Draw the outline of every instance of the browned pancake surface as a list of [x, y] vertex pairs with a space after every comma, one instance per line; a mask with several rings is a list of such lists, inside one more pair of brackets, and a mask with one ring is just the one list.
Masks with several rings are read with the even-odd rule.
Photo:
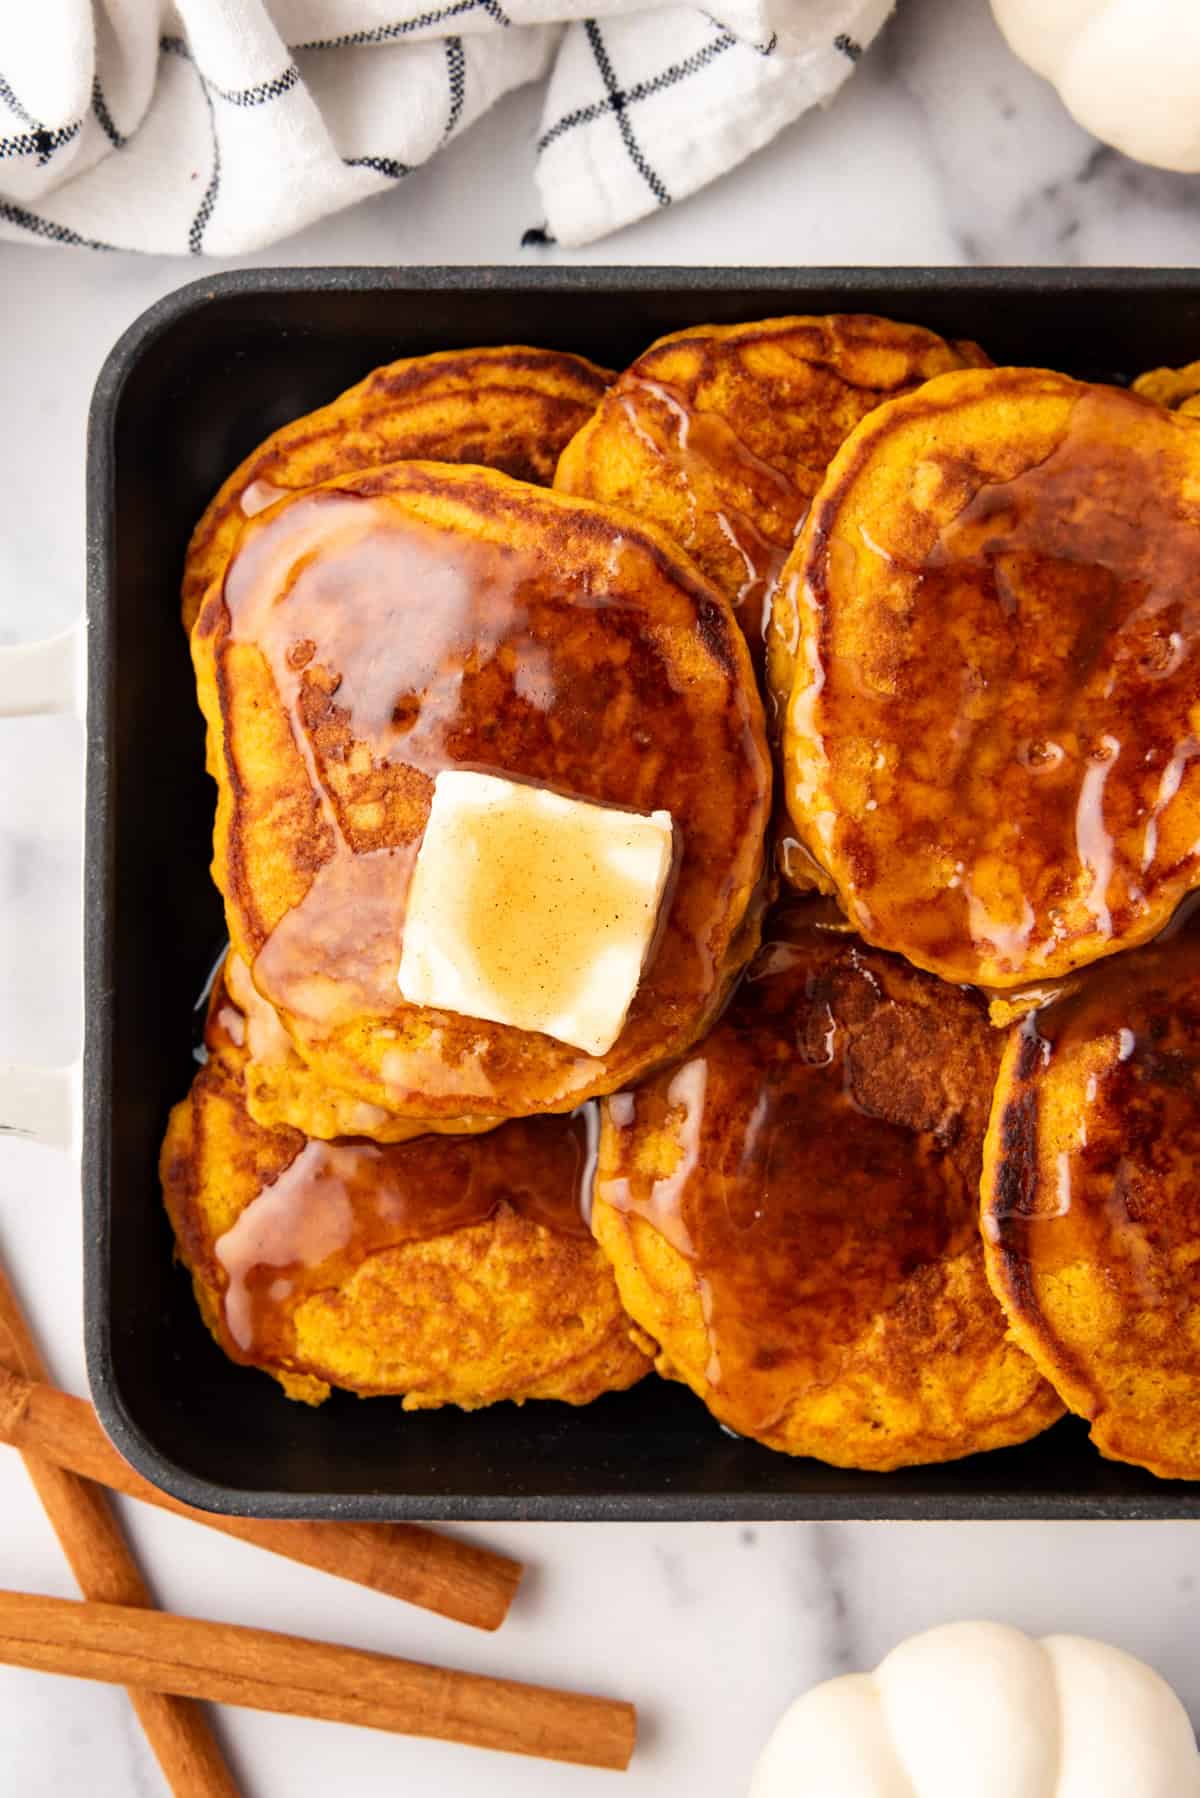
[[[401, 1117], [439, 1118], [565, 1110], [680, 1052], [701, 1030], [752, 947], [750, 926], [771, 786], [762, 715], [745, 646], [726, 604], [668, 544], [624, 517], [480, 470], [403, 462], [290, 499], [249, 525], [225, 581], [211, 590], [191, 639], [219, 791], [214, 865], [235, 946], [306, 1060], [327, 1083]], [[498, 773], [606, 804], [673, 815], [677, 863], [656, 940], [624, 1028], [607, 1056], [592, 1058], [554, 1039], [402, 1002], [397, 984], [404, 902], [438, 770], [462, 766]], [[480, 881], [480, 912], [488, 906], [486, 867], [463, 875]]]
[[285, 425], [260, 444], [225, 481], [195, 528], [188, 553], [182, 589], [184, 624], [190, 632], [205, 591], [226, 565], [246, 520], [285, 494], [364, 468], [406, 458], [480, 464], [538, 484], [550, 485], [559, 453], [597, 405], [612, 376], [579, 356], [519, 345], [445, 352], [395, 362], [380, 368], [326, 406]]
[[1200, 417], [1200, 362], [1193, 362], [1179, 368], [1161, 367], [1143, 373], [1132, 384], [1134, 391], [1145, 398], [1188, 417]]
[[463, 1140], [432, 1136], [389, 1147], [359, 1138], [317, 1142], [289, 1129], [264, 1130], [245, 1109], [244, 1052], [217, 1013], [210, 1025], [210, 1057], [170, 1120], [160, 1160], [164, 1199], [205, 1320], [227, 1355], [273, 1374], [292, 1397], [318, 1404], [334, 1385], [369, 1394], [402, 1394], [408, 1410], [453, 1403], [468, 1409], [505, 1399], [554, 1398], [577, 1404], [631, 1385], [649, 1369], [647, 1359], [632, 1343], [610, 1272], [580, 1219], [580, 1188], [588, 1169], [589, 1137], [586, 1119], [518, 1120], [487, 1136]]
[[326, 1140], [347, 1135], [368, 1136], [381, 1143], [404, 1142], [429, 1131], [468, 1134], [493, 1127], [500, 1120], [483, 1116], [428, 1120], [398, 1117], [353, 1094], [330, 1085], [303, 1059], [272, 1006], [259, 993], [243, 960], [231, 949], [213, 986], [206, 1026], [206, 1042], [212, 1050], [228, 1039], [245, 1050], [242, 1080], [245, 1107], [253, 1121], [269, 1130], [288, 1125], [308, 1136]]
[[632, 1317], [659, 1346], [658, 1371], [687, 1382], [725, 1425], [787, 1453], [813, 1455], [835, 1464], [880, 1469], [943, 1460], [1028, 1439], [1058, 1417], [1062, 1408], [1029, 1359], [1008, 1340], [1004, 1318], [987, 1286], [976, 1214], [982, 1140], [998, 1047], [981, 1002], [815, 921], [812, 909], [795, 906], [771, 920], [762, 949], [717, 1028], [679, 1066], [605, 1102], [592, 1221]]
[[947, 370], [987, 360], [974, 345], [953, 345], [921, 328], [863, 314], [785, 318], [728, 326], [693, 327], [659, 340], [618, 377], [592, 418], [563, 452], [554, 484], [561, 490], [619, 504], [665, 529], [730, 599], [757, 659], [761, 658], [766, 605], [797, 528], [834, 452], [854, 426], [882, 400]]
[[832, 464], [780, 588], [776, 627], [791, 638], [793, 677], [784, 730], [785, 798], [797, 831], [863, 936], [948, 979], [1009, 989], [1052, 978], [1155, 935], [1200, 877], [1200, 438], [1194, 425], [1129, 394], [1030, 368], [951, 373], [879, 409], [856, 430]]
[[1004, 1056], [988, 1137], [982, 1192], [989, 1275], [1017, 1336], [1073, 1411], [1090, 1420], [1093, 1443], [1109, 1458], [1142, 1464], [1163, 1477], [1200, 1479], [1200, 934], [1193, 923], [1162, 942], [1091, 969], [1075, 992], [1014, 1028]]

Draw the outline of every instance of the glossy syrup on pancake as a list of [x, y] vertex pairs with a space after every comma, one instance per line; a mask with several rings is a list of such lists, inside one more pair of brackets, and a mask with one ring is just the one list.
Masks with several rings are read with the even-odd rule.
[[590, 1180], [592, 1114], [522, 1121], [488, 1136], [414, 1139], [400, 1149], [349, 1135], [315, 1142], [294, 1128], [259, 1125], [247, 1109], [245, 1078], [249, 1064], [236, 1004], [216, 989], [209, 1007], [208, 1057], [168, 1121], [159, 1162], [165, 1205], [205, 1322], [227, 1355], [272, 1374], [291, 1398], [318, 1405], [336, 1385], [359, 1393], [402, 1395], [405, 1410], [455, 1403], [469, 1409], [503, 1400], [552, 1398], [578, 1404], [634, 1383], [648, 1371], [648, 1359], [633, 1342], [611, 1271], [586, 1229], [579, 1205]]
[[[1145, 477], [1137, 449], [1102, 451], [1108, 416], [1120, 431], [1128, 402], [1116, 390], [1094, 388], [1077, 402], [1065, 441], [1047, 460], [1012, 481], [982, 487], [944, 532], [923, 565], [922, 578], [937, 590], [946, 570], [981, 587], [998, 623], [1032, 604], [1040, 637], [1025, 665], [1034, 684], [1043, 669], [1058, 686], [1057, 709], [1067, 728], [1059, 732], [1053, 714], [1043, 720], [1050, 729], [1024, 736], [1019, 716], [1010, 750], [1036, 778], [1026, 789], [1024, 828], [1038, 847], [1035, 865], [1017, 876], [1031, 890], [1045, 877], [1040, 843], [1067, 841], [1091, 877], [1090, 912], [1101, 935], [1120, 934], [1143, 901], [1142, 878], [1155, 870], [1160, 819], [1200, 749], [1200, 737], [1179, 733], [1180, 692], [1195, 691], [1200, 668], [1200, 540], [1197, 522], [1166, 502]], [[970, 891], [967, 900], [973, 933], [1008, 946], [1014, 960], [1024, 959], [1035, 918], [1027, 900], [1018, 925], [997, 922]], [[1125, 735], [1126, 720], [1135, 726], [1139, 765], [1130, 771], [1138, 791], [1122, 791], [1121, 757], [1132, 749]], [[1140, 831], [1140, 852], [1132, 868], [1119, 868], [1117, 838]], [[1158, 777], [1148, 807], [1139, 797], [1148, 770]], [[1090, 702], [1087, 720], [1077, 727], [1069, 717], [1085, 696]], [[1126, 681], [1131, 690], [1110, 706], [1113, 684]], [[1053, 585], [1040, 583], [1044, 564], [1052, 568]], [[1144, 493], [1142, 504], [1128, 508], [1128, 493]], [[998, 761], [1005, 747], [995, 743], [990, 752]]]
[[[759, 667], [774, 589], [808, 505], [808, 495], [781, 470], [754, 453], [722, 415], [692, 405], [685, 390], [666, 381], [638, 378], [622, 383], [617, 401], [639, 440], [661, 466], [659, 478], [673, 486], [683, 501], [687, 522], [680, 536], [683, 549], [694, 549], [698, 518], [708, 516], [714, 488], [721, 496], [710, 515], [742, 564], [743, 573], [731, 596], [736, 616]], [[747, 494], [746, 504], [738, 504], [736, 494]]]
[[[738, 935], [761, 863], [761, 830], [771, 776], [745, 651], [719, 598], [647, 534], [587, 504], [551, 496], [483, 472], [404, 464], [289, 500], [251, 523], [221, 587], [212, 589], [192, 639], [208, 716], [218, 729], [218, 861], [232, 934], [262, 996], [275, 1006], [302, 1054], [334, 1085], [406, 1118], [562, 1111], [633, 1074], [694, 1038], [754, 939]], [[437, 772], [449, 767], [505, 775], [612, 807], [672, 813], [676, 855], [656, 934], [612, 1064], [537, 1035], [404, 1004], [397, 985], [406, 898]]]
[[[928, 1268], [968, 1250], [976, 1236], [975, 1210], [979, 1160], [993, 1050], [983, 1008], [964, 992], [942, 988], [843, 934], [809, 922], [813, 908], [779, 917], [718, 1027], [679, 1068], [605, 1102], [607, 1151], [602, 1150], [596, 1200], [650, 1223], [692, 1266], [704, 1313], [707, 1399], [741, 1433], [767, 1436], [806, 1395], [834, 1385], [870, 1333]], [[620, 1147], [636, 1139], [672, 1145], [643, 1162]], [[908, 988], [927, 1002], [914, 1007]]]
[[[1150, 947], [1091, 969], [1070, 994], [1021, 1022], [1013, 1082], [1005, 1092], [999, 1126], [1000, 1159], [995, 1187], [985, 1195], [984, 1229], [1009, 1261], [1031, 1267], [1039, 1280], [1087, 1261], [1102, 1269], [1107, 1286], [1124, 1289], [1130, 1308], [1170, 1306], [1182, 1317], [1200, 1303], [1200, 1261], [1189, 1255], [1190, 1268], [1177, 1258], [1181, 1226], [1200, 1248], [1200, 1209], [1194, 1171], [1200, 1164], [1200, 920], [1193, 908]], [[1055, 1155], [1052, 1180], [1039, 1153], [1039, 1111], [1045, 1074], [1079, 1057], [1090, 1057], [1072, 1141]], [[1183, 1193], [1169, 1181], [1172, 1173], [1187, 1184]]]
[[621, 505], [665, 529], [730, 599], [760, 675], [764, 673], [764, 637], [774, 588], [801, 520], [831, 458], [854, 426], [882, 400], [933, 375], [987, 359], [972, 345], [957, 346], [916, 327], [862, 315], [828, 315], [692, 327], [657, 340], [619, 377], [562, 454], [555, 477], [556, 488]]
[[[805, 674], [793, 695], [788, 732], [797, 746], [789, 789], [811, 850], [832, 871], [851, 918], [869, 938], [949, 978], [1022, 986], [1151, 933], [1163, 888], [1186, 892], [1197, 846], [1171, 808], [1200, 756], [1200, 521], [1181, 443], [1160, 441], [1157, 413], [1123, 392], [1015, 371], [1074, 391], [1065, 431], [1047, 454], [1009, 479], [981, 482], [976, 465], [939, 452], [938, 401], [930, 400], [929, 458], [910, 477], [939, 524], [923, 549], [867, 528], [860, 503], [857, 548], [838, 526], [836, 488], [813, 521], [803, 562], [787, 578], [804, 584], [804, 608], [820, 624], [807, 632]], [[830, 594], [862, 591], [864, 572], [887, 606], [876, 603], [876, 636], [855, 655], [829, 638]], [[1000, 385], [1004, 371], [933, 383], [943, 393], [952, 382]], [[918, 418], [923, 393], [892, 409]]]
[[589, 1183], [595, 1120], [586, 1108], [573, 1116], [513, 1120], [472, 1141], [426, 1135], [409, 1143], [383, 1146], [367, 1140], [301, 1140], [295, 1157], [252, 1199], [230, 1230], [216, 1241], [215, 1253], [228, 1278], [223, 1317], [232, 1339], [243, 1353], [268, 1360], [286, 1355], [292, 1338], [292, 1316], [312, 1293], [340, 1285], [373, 1254], [484, 1223], [503, 1203], [541, 1226], [568, 1236], [587, 1237], [582, 1211], [583, 1189]]
[[[231, 640], [252, 642], [267, 658], [320, 804], [332, 854], [316, 872], [308, 892], [271, 933], [254, 963], [255, 983], [272, 1002], [327, 1020], [394, 1004], [406, 892], [419, 841], [377, 847], [372, 798], [355, 806], [368, 827], [356, 829], [331, 789], [321, 758], [321, 732], [332, 724], [353, 776], [356, 756], [368, 783], [379, 763], [400, 762], [411, 780], [428, 791], [438, 769], [454, 764], [500, 773], [488, 757], [503, 720], [505, 759], [521, 769], [524, 741], [586, 730], [589, 706], [586, 677], [560, 681], [553, 633], [537, 609], [542, 575], [533, 557], [492, 545], [447, 540], [409, 521], [398, 525], [353, 493], [299, 499], [236, 560], [225, 587]], [[631, 666], [648, 650], [648, 628], [603, 599], [609, 628], [622, 631]], [[460, 703], [461, 687], [470, 684], [478, 700], [470, 713]], [[479, 913], [504, 918], [499, 896]], [[464, 879], [487, 880], [486, 868], [464, 868]], [[485, 966], [497, 947], [482, 939], [478, 948]], [[591, 916], [581, 891], [581, 926]], [[424, 600], [414, 616], [413, 590]]]
[[184, 624], [190, 631], [205, 593], [233, 554], [244, 521], [284, 497], [338, 476], [400, 460], [430, 459], [498, 468], [520, 478], [549, 485], [561, 450], [591, 413], [612, 377], [579, 356], [515, 345], [436, 353], [385, 365], [320, 409], [293, 420], [270, 435], [230, 474], [196, 526], [187, 554], [182, 591]]
[[1154, 944], [1089, 969], [1074, 990], [1012, 1031], [1002, 1062], [987, 1139], [982, 1187], [982, 1218], [989, 1277], [1018, 1339], [1075, 1412], [1089, 1420], [1093, 1443], [1107, 1456], [1146, 1467], [1163, 1478], [1200, 1479], [1200, 970], [1200, 938], [1193, 906]]
[[[320, 808], [327, 855], [304, 897], [275, 927], [254, 961], [255, 983], [271, 1002], [326, 1022], [366, 1007], [384, 1009], [395, 1003], [404, 899], [419, 843], [378, 844], [368, 783], [376, 763], [400, 757], [423, 788], [448, 757], [458, 721], [456, 681], [437, 678], [457, 663], [458, 681], [480, 677], [495, 661], [500, 641], [482, 634], [481, 623], [493, 614], [475, 599], [500, 588], [505, 625], [527, 567], [469, 543], [451, 556], [432, 534], [407, 525], [392, 528], [367, 501], [339, 492], [295, 501], [236, 557], [224, 587], [232, 640], [253, 643], [266, 657]], [[353, 776], [355, 750], [368, 790], [349, 819], [340, 807], [313, 737], [336, 732], [330, 758]], [[462, 666], [469, 645], [477, 650], [477, 667]], [[410, 596], [416, 588], [426, 603], [415, 613]], [[518, 613], [513, 636], [519, 645], [522, 627]]]
[[273, 1007], [259, 993], [242, 958], [228, 948], [214, 972], [202, 1004], [208, 1003], [197, 1060], [231, 1045], [246, 1055], [242, 1072], [244, 1107], [253, 1121], [268, 1131], [285, 1126], [322, 1140], [365, 1136], [386, 1143], [402, 1142], [429, 1131], [470, 1134], [492, 1127], [500, 1119], [478, 1116], [429, 1120], [399, 1118], [327, 1082], [303, 1060]]

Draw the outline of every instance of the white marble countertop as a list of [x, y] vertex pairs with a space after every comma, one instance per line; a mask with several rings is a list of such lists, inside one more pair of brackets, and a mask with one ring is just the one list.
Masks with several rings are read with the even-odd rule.
[[[575, 1798], [603, 1790], [729, 1798], [743, 1790], [756, 1749], [783, 1703], [808, 1681], [877, 1660], [900, 1636], [941, 1619], [987, 1615], [1037, 1630], [1102, 1634], [1156, 1663], [1200, 1719], [1200, 1659], [1195, 1652], [1200, 1535], [1186, 1525], [493, 1526], [480, 1536], [527, 1559], [533, 1570], [509, 1625], [489, 1639], [163, 1517], [138, 1514], [128, 1522], [160, 1602], [177, 1610], [341, 1639], [414, 1657], [629, 1696], [642, 1708], [644, 1740], [626, 1780], [247, 1712], [222, 1715], [220, 1730], [252, 1795], [514, 1793]], [[829, 113], [809, 117], [717, 187], [570, 260], [683, 263], [1195, 263], [1200, 242], [1200, 183], [1141, 170], [1100, 149], [1063, 114], [1051, 92], [1010, 58], [992, 27], [985, 0], [908, 0]], [[4, 431], [0, 432], [0, 642], [33, 638], [67, 626], [80, 608], [83, 579], [82, 468], [86, 403], [97, 368], [116, 335], [150, 301], [199, 272], [198, 265], [2, 247]], [[79, 1031], [80, 742], [77, 725], [44, 719], [0, 724], [0, 1054], [54, 1063], [76, 1053]], [[254, 259], [257, 263], [513, 262], [559, 252], [520, 250], [521, 230], [539, 221], [531, 171], [538, 100], [519, 92], [401, 189]], [[34, 1798], [158, 1793], [160, 1784], [122, 1693], [0, 1669], [0, 1788]], [[82, 1391], [77, 1173], [59, 1155], [24, 1143], [0, 1140], [0, 1249], [21, 1287], [60, 1385]], [[0, 1585], [70, 1595], [71, 1581], [14, 1456], [0, 1457]]]

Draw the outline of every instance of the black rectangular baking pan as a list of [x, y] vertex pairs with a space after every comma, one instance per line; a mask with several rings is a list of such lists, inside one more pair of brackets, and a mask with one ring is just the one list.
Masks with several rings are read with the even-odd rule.
[[981, 341], [997, 361], [1045, 364], [1085, 376], [1123, 380], [1147, 365], [1189, 361], [1200, 353], [1200, 275], [1187, 271], [542, 269], [342, 269], [242, 271], [192, 283], [144, 313], [111, 352], [94, 391], [88, 455], [88, 619], [84, 1188], [87, 1362], [98, 1412], [122, 1454], [153, 1482], [199, 1508], [270, 1516], [600, 1519], [1200, 1517], [1200, 1490], [1101, 1460], [1074, 1419], [1025, 1447], [894, 1475], [855, 1474], [785, 1457], [723, 1434], [688, 1391], [654, 1380], [580, 1410], [547, 1403], [403, 1415], [397, 1403], [337, 1395], [318, 1411], [287, 1402], [270, 1379], [227, 1362], [201, 1327], [185, 1276], [174, 1265], [156, 1180], [156, 1154], [168, 1108], [192, 1077], [193, 1006], [222, 938], [220, 906], [208, 876], [213, 800], [176, 593], [189, 528], [223, 477], [262, 436], [393, 358], [450, 347], [518, 341], [573, 349], [618, 368], [655, 336], [690, 323], [836, 310], [875, 311]]

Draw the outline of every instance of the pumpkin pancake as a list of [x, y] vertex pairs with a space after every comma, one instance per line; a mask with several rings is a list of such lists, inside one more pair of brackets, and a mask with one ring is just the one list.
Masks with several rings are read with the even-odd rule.
[[612, 1262], [625, 1308], [658, 1347], [657, 1371], [689, 1385], [724, 1425], [784, 1452], [876, 1471], [945, 1460], [1025, 1441], [1053, 1423], [1063, 1408], [1026, 1355], [1011, 1341], [985, 1276], [976, 1214], [982, 1142], [999, 1041], [977, 996], [938, 982], [829, 923], [833, 907], [793, 903], [770, 922], [764, 944], [720, 1023], [681, 1065], [604, 1102], [591, 1227]]
[[857, 429], [832, 463], [781, 585], [775, 623], [798, 647], [784, 730], [784, 797], [798, 836], [828, 877], [850, 919], [867, 939], [947, 978], [1008, 990], [1046, 981], [1156, 935], [1200, 876], [1200, 436], [1193, 425], [1127, 392], [1032, 368], [951, 373], [881, 408]]
[[326, 1085], [302, 1058], [270, 1004], [257, 992], [245, 963], [231, 950], [213, 986], [205, 1032], [206, 1046], [212, 1051], [215, 1037], [230, 1037], [245, 1049], [242, 1077], [245, 1107], [254, 1122], [269, 1130], [287, 1125], [309, 1136], [326, 1140], [347, 1135], [368, 1136], [381, 1143], [404, 1142], [427, 1132], [473, 1133], [494, 1127], [496, 1118], [462, 1118], [431, 1120], [397, 1117], [357, 1097]]
[[597, 405], [613, 376], [582, 358], [562, 352], [519, 346], [452, 351], [398, 361], [380, 368], [326, 406], [282, 426], [253, 451], [226, 480], [195, 527], [187, 555], [182, 588], [184, 625], [190, 631], [205, 591], [225, 568], [245, 520], [284, 495], [364, 468], [406, 458], [481, 464], [538, 484], [550, 485], [559, 453]]
[[230, 1358], [271, 1372], [292, 1398], [319, 1404], [334, 1385], [369, 1394], [402, 1394], [406, 1410], [453, 1404], [469, 1409], [506, 1399], [555, 1398], [575, 1405], [633, 1384], [650, 1369], [646, 1357], [633, 1345], [610, 1271], [580, 1217], [580, 1185], [588, 1169], [588, 1128], [585, 1118], [522, 1119], [474, 1140], [432, 1136], [387, 1147], [360, 1138], [321, 1143], [290, 1129], [265, 1130], [251, 1119], [244, 1100], [244, 1046], [223, 1031], [219, 1012], [211, 1021], [209, 1058], [169, 1120], [160, 1163], [166, 1206], [206, 1324]]
[[1132, 382], [1133, 391], [1145, 398], [1181, 415], [1192, 417], [1200, 416], [1200, 362], [1194, 362], [1178, 368], [1162, 367], [1144, 373]]
[[[401, 462], [296, 496], [249, 523], [225, 577], [210, 589], [191, 639], [218, 793], [214, 867], [234, 946], [301, 1053], [323, 1081], [391, 1114], [428, 1120], [565, 1111], [679, 1054], [701, 1033], [754, 946], [754, 906], [771, 792], [763, 719], [745, 645], [727, 605], [665, 539], [624, 516], [477, 468]], [[624, 1025], [608, 1053], [593, 1056], [548, 1036], [404, 1002], [397, 985], [405, 899], [439, 770], [457, 767], [499, 774], [618, 808], [670, 812], [677, 854], [659, 925]], [[486, 911], [488, 869], [463, 872], [478, 882]]]
[[622, 505], [661, 527], [691, 554], [700, 568], [729, 597], [758, 662], [771, 591], [828, 462], [851, 429], [881, 401], [950, 369], [987, 362], [974, 344], [951, 345], [927, 330], [868, 316], [836, 315], [824, 317], [790, 317], [729, 326], [693, 327], [658, 340], [617, 378], [595, 413], [563, 451], [554, 485], [560, 490]]
[[1092, 1441], [1106, 1457], [1147, 1467], [1160, 1477], [1200, 1478], [1200, 934], [1192, 921], [1168, 938], [1091, 971], [1073, 994], [1022, 1021], [1009, 1035], [998, 1080], [986, 1145], [982, 1193], [988, 1272], [1016, 1336], [1073, 1411], [1090, 1420]]

